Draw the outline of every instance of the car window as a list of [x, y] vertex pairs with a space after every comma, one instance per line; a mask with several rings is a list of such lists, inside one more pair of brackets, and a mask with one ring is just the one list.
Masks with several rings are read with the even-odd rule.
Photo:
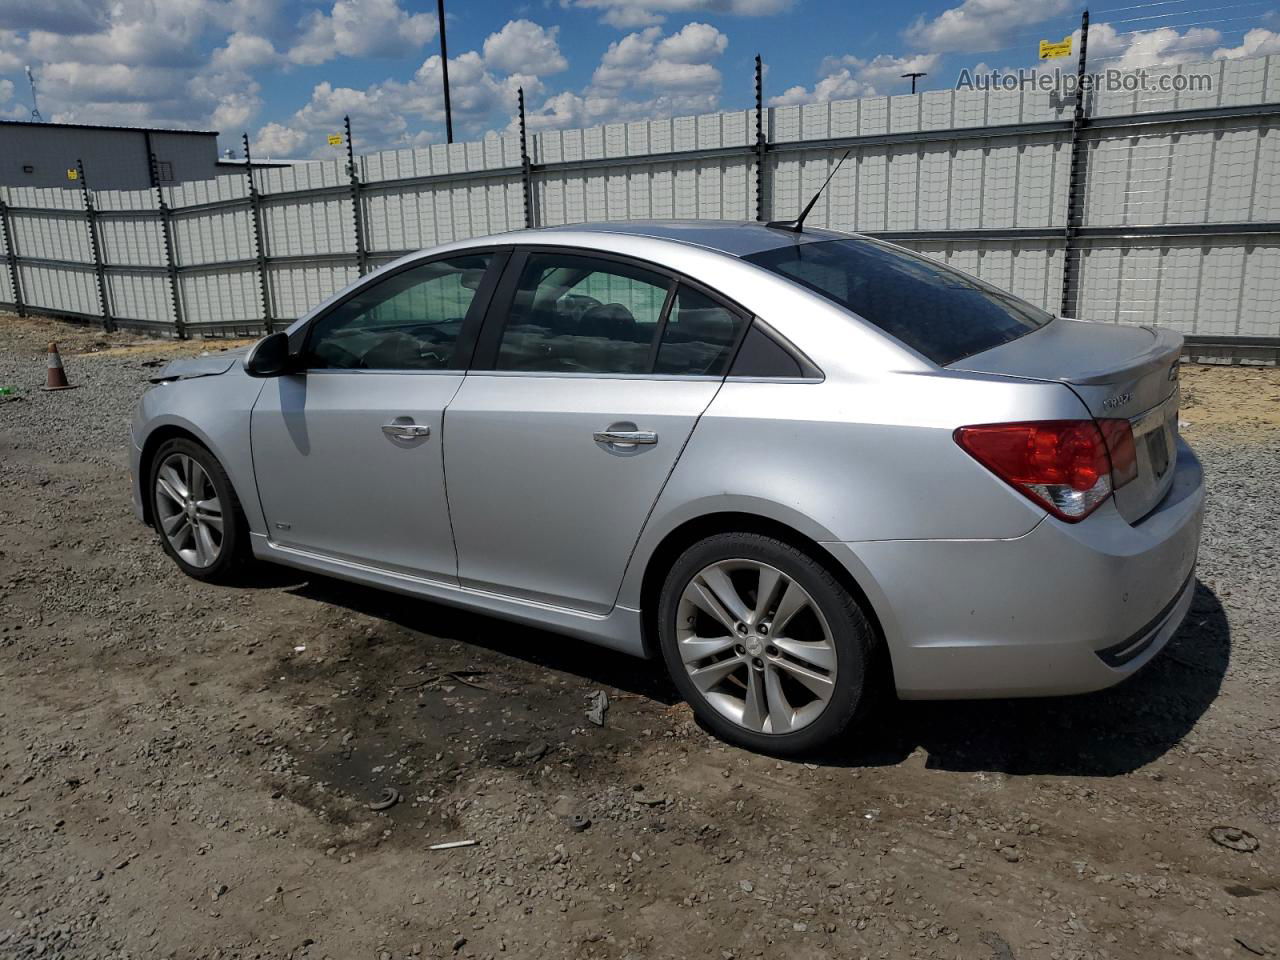
[[457, 340], [469, 309], [488, 266], [490, 254], [481, 254], [436, 261], [404, 270], [368, 286], [315, 322], [308, 336], [307, 366], [316, 369], [442, 370], [458, 368], [454, 356]]
[[741, 332], [747, 319], [688, 286], [681, 285], [678, 289], [664, 330], [655, 368], [656, 374], [723, 375], [726, 371]]
[[1042, 327], [1053, 317], [1016, 297], [919, 254], [869, 239], [846, 239], [793, 244], [746, 257], [748, 261], [768, 269], [813, 290], [847, 308], [940, 366], [1011, 341]]
[[591, 373], [647, 373], [650, 369], [650, 357], [671, 282], [664, 276], [629, 264], [569, 254], [530, 253], [520, 276], [495, 363], [498, 370]]

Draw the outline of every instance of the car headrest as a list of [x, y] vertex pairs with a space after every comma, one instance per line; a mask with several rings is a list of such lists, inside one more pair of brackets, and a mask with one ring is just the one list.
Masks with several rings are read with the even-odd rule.
[[583, 313], [578, 326], [578, 333], [583, 336], [594, 336], [614, 339], [629, 340], [636, 324], [634, 316], [624, 305], [617, 303], [609, 303], [591, 307]]

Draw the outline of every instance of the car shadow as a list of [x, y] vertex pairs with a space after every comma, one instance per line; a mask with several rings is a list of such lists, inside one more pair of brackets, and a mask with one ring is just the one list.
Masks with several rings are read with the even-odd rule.
[[576, 675], [590, 682], [641, 696], [667, 706], [680, 702], [680, 696], [659, 663], [650, 662], [565, 635], [509, 622], [496, 617], [315, 574], [289, 591], [295, 595], [334, 604], [367, 616], [381, 619], [428, 638], [458, 642], [522, 662], [533, 667]]
[[866, 767], [899, 764], [919, 747], [927, 753], [927, 768], [963, 772], [996, 772], [1017, 775], [1115, 776], [1129, 773], [1158, 759], [1186, 736], [1217, 697], [1230, 657], [1230, 630], [1225, 612], [1215, 593], [1198, 580], [1189, 614], [1167, 646], [1143, 669], [1116, 687], [1090, 694], [1058, 698], [964, 701], [889, 701], [870, 714], [848, 739], [816, 760], [829, 765]]
[[[997, 772], [1015, 775], [1115, 776], [1129, 773], [1157, 759], [1184, 738], [1217, 697], [1230, 657], [1230, 632], [1226, 614], [1215, 593], [1198, 581], [1192, 606], [1180, 630], [1150, 664], [1116, 688], [1075, 697], [971, 701], [898, 701], [890, 696], [859, 723], [842, 742], [805, 760], [832, 767], [874, 767], [900, 764], [919, 748], [927, 752], [927, 768], [963, 772]], [[659, 661], [644, 661], [566, 636], [419, 599], [316, 575], [289, 589], [293, 593], [391, 622], [422, 636], [463, 643], [539, 668], [576, 675], [590, 682], [641, 696], [668, 707], [681, 699]]]

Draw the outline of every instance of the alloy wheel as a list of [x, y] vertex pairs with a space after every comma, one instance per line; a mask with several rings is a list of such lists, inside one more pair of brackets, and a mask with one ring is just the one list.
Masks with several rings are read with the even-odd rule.
[[169, 544], [183, 561], [194, 567], [205, 568], [216, 562], [221, 552], [224, 540], [223, 508], [209, 475], [197, 460], [184, 453], [175, 453], [165, 458], [156, 472], [154, 499], [160, 527]]
[[678, 652], [691, 681], [715, 710], [735, 723], [756, 733], [779, 734], [796, 732], [818, 718], [836, 690], [837, 654], [831, 630], [816, 602], [799, 583], [768, 563], [745, 559], [727, 559], [706, 566], [691, 579], [682, 592], [677, 609], [676, 635]]

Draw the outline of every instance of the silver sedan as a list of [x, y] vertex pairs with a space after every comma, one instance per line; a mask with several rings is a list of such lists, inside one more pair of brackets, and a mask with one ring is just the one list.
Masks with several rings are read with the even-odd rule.
[[1119, 682], [1159, 653], [1191, 605], [1204, 496], [1200, 463], [1178, 435], [1179, 336], [1166, 330], [1058, 319], [986, 283], [895, 245], [827, 231], [705, 221], [598, 224], [462, 241], [407, 257], [366, 276], [246, 353], [171, 363], [141, 400], [131, 432], [135, 508], [183, 572], [207, 581], [242, 577], [250, 557], [461, 606], [663, 661], [700, 720], [722, 738], [774, 754], [798, 754], [844, 732], [878, 683], [906, 698], [1033, 696], [1089, 691]]

